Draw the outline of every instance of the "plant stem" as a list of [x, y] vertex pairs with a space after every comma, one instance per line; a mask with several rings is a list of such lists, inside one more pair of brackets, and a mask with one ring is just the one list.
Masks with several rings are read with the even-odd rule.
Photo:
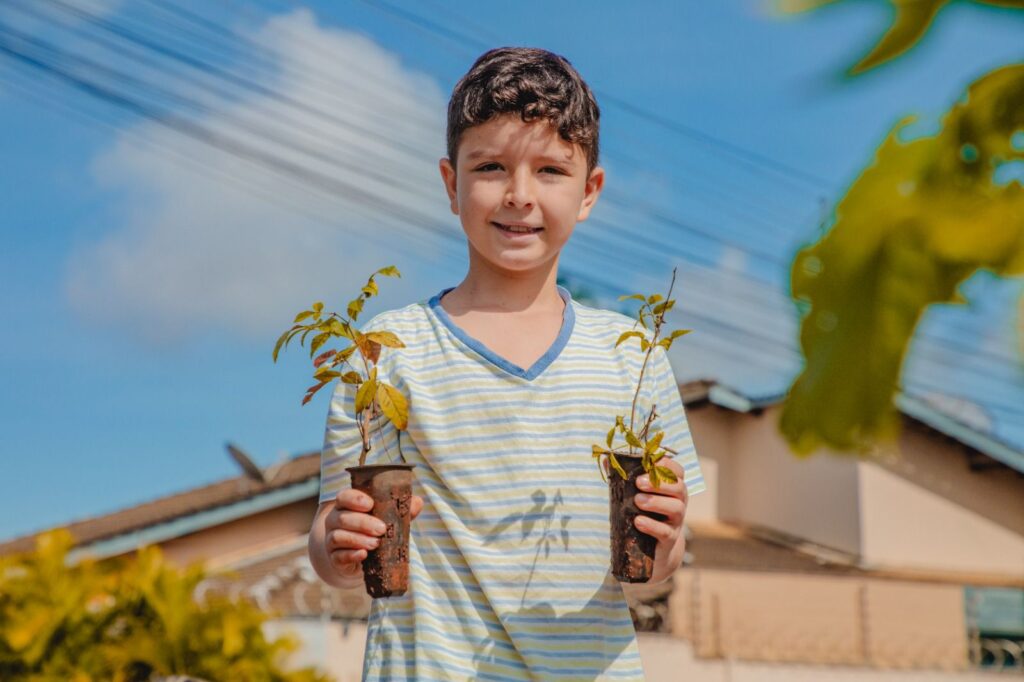
[[[665, 314], [668, 310], [664, 308], [661, 314], [654, 317], [654, 333], [649, 345], [643, 362], [638, 380], [637, 387], [632, 403], [629, 429], [633, 431], [635, 417], [636, 405], [646, 368], [650, 357], [657, 344], [661, 326], [663, 325]], [[674, 268], [668, 292], [663, 303], [667, 304], [670, 299], [676, 276], [676, 268]], [[629, 454], [633, 455], [633, 446], [630, 446]], [[653, 414], [653, 405], [651, 412]], [[644, 432], [646, 435], [646, 426]]]

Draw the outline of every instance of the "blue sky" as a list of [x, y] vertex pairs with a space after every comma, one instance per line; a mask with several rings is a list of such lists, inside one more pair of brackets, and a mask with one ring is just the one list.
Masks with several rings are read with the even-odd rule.
[[[860, 2], [785, 20], [770, 15], [767, 2], [661, 2], [628, 9], [623, 3], [465, 2], [457, 14], [439, 0], [381, 6], [363, 2], [171, 3], [217, 21], [267, 50], [257, 71], [250, 52], [219, 48], [211, 36], [203, 57], [219, 68], [251, 73], [270, 90], [315, 104], [289, 127], [312, 147], [355, 162], [343, 169], [328, 158], [309, 163], [318, 171], [362, 183], [418, 219], [448, 228], [448, 239], [412, 226], [406, 217], [380, 214], [358, 198], [327, 198], [0, 59], [0, 231], [0, 350], [3, 478], [0, 537], [8, 537], [128, 506], [238, 473], [222, 446], [235, 441], [261, 465], [319, 448], [327, 395], [301, 407], [308, 361], [299, 351], [272, 365], [269, 350], [294, 313], [318, 298], [340, 309], [375, 268], [396, 263], [406, 277], [381, 282], [382, 294], [369, 313], [425, 298], [460, 281], [466, 269], [456, 219], [448, 213], [434, 162], [443, 152], [443, 108], [451, 87], [485, 45], [536, 45], [566, 55], [607, 103], [602, 101], [602, 147], [610, 192], [566, 248], [563, 267], [603, 274], [605, 302], [618, 293], [661, 290], [675, 264], [681, 268], [681, 322], [700, 330], [673, 360], [679, 379], [709, 375], [756, 392], [782, 389], [799, 364], [794, 349], [795, 322], [785, 299], [786, 266], [795, 247], [813, 237], [823, 209], [839, 198], [896, 120], [908, 113], [938, 116], [977, 75], [1018, 58], [1024, 15], [956, 5], [944, 12], [922, 45], [906, 59], [845, 85], [836, 76], [865, 51], [889, 19], [884, 2]], [[908, 369], [924, 385], [956, 386], [958, 397], [984, 404], [999, 436], [1024, 448], [1024, 383], [1013, 363], [1013, 311], [1022, 286], [982, 276], [969, 284], [973, 306], [931, 311], [924, 331], [985, 350], [967, 359], [926, 343]], [[220, 99], [204, 95], [202, 122], [217, 130], [292, 116], [278, 100], [241, 91]], [[3, 25], [46, 37], [84, 57], [104, 57], [96, 44], [60, 31], [9, 9], [0, 11]], [[143, 29], [168, 15], [161, 5], [91, 1], [104, 19]], [[330, 127], [335, 119], [357, 122], [421, 153], [407, 158], [373, 136]], [[675, 245], [669, 250], [612, 248], [639, 233]], [[144, 81], [157, 82], [144, 62], [111, 61]], [[609, 102], [612, 96], [648, 112], [639, 117]], [[672, 120], [692, 133], [667, 130], [653, 118]], [[394, 181], [366, 179], [368, 167], [378, 168]], [[657, 212], [675, 217], [675, 227], [651, 218]], [[168, 90], [188, 93], [183, 84], [167, 81]], [[253, 132], [246, 143], [271, 144]]]

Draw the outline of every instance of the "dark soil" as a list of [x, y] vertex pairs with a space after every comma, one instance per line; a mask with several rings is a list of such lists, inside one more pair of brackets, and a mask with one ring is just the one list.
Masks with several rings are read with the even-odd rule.
[[634, 519], [639, 513], [661, 521], [665, 519], [664, 515], [646, 512], [636, 507], [634, 497], [637, 493], [636, 479], [644, 473], [640, 457], [620, 455], [616, 458], [629, 477], [625, 481], [614, 469], [609, 472], [610, 498], [611, 551], [611, 573], [620, 581], [630, 583], [645, 583], [651, 578], [657, 540], [636, 528]]
[[375, 502], [370, 514], [385, 523], [387, 529], [378, 547], [370, 551], [363, 563], [364, 580], [367, 592], [372, 598], [378, 598], [403, 595], [408, 590], [410, 513], [412, 493], [413, 464], [389, 464], [347, 468], [352, 480], [352, 487], [371, 496]]

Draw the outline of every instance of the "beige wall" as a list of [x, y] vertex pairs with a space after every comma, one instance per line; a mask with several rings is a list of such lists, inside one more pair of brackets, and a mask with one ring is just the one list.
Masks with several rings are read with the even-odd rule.
[[[861, 533], [858, 506], [857, 461], [850, 457], [821, 456], [799, 459], [793, 455], [776, 428], [778, 408], [770, 408], [759, 416], [733, 413], [719, 409], [728, 416], [716, 423], [730, 432], [726, 446], [731, 450], [726, 456], [714, 455], [721, 463], [717, 471], [721, 482], [717, 511], [721, 519], [769, 527], [830, 547], [855, 554], [860, 551]], [[720, 439], [708, 439], [719, 444]]]
[[807, 458], [795, 458], [777, 429], [778, 407], [769, 408], [760, 416], [735, 413], [715, 406], [690, 410], [691, 429], [712, 492], [695, 498], [687, 517], [692, 521], [714, 518], [766, 527], [859, 556], [867, 565], [941, 571], [975, 572], [1024, 578], [1024, 478], [1005, 468], [970, 472], [963, 446], [917, 425], [906, 427], [898, 442], [881, 449], [871, 461], [824, 451]]
[[199, 560], [207, 561], [207, 565], [212, 568], [259, 551], [263, 547], [276, 546], [283, 540], [308, 532], [317, 506], [314, 497], [278, 508], [259, 513], [162, 543], [161, 547], [168, 560], [179, 565], [183, 565]]
[[[702, 659], [695, 656], [689, 643], [668, 635], [641, 633], [637, 636], [647, 682], [679, 682], [683, 680], [698, 682], [992, 682], [993, 673], [985, 671], [898, 670], [847, 666], [807, 665], [719, 659]], [[313, 621], [276, 621], [265, 624], [264, 630], [270, 637], [290, 632], [303, 638], [307, 645], [290, 656], [286, 663], [290, 667], [316, 666], [332, 675], [337, 682], [356, 682], [360, 680], [366, 629], [364, 623], [321, 623]]]
[[[862, 554], [864, 563], [873, 567], [894, 567], [926, 569], [940, 571], [961, 571], [1005, 574], [1024, 578], [1024, 533], [1013, 528], [1013, 524], [1003, 524], [969, 507], [965, 507], [890, 471], [869, 463], [863, 463], [861, 470], [862, 511], [864, 528]], [[1013, 499], [1010, 495], [992, 496], [1002, 500], [1007, 509], [1016, 509], [1022, 520], [1024, 515], [1020, 497]], [[970, 474], [961, 473], [959, 479], [969, 478]]]
[[694, 497], [688, 507], [686, 517], [687, 521], [718, 520], [720, 513], [719, 509], [722, 496], [722, 486], [727, 484], [728, 478], [723, 479], [721, 472], [728, 469], [728, 459], [733, 450], [730, 442], [731, 426], [731, 418], [736, 414], [710, 405], [706, 404], [701, 406], [687, 408], [687, 416], [698, 457], [707, 487], [705, 491]]
[[967, 638], [962, 589], [958, 586], [846, 576], [828, 576], [793, 573], [770, 573], [705, 569], [683, 570], [675, 573], [675, 586], [669, 602], [669, 624], [673, 635], [690, 642], [697, 658], [728, 658], [751, 661], [863, 666], [883, 668], [931, 668], [962, 671], [968, 665]]

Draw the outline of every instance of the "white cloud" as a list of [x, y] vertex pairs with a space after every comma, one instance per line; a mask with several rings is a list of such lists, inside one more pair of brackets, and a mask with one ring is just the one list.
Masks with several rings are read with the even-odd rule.
[[[329, 309], [342, 309], [374, 270], [394, 263], [403, 271], [403, 280], [381, 278], [381, 296], [366, 309], [370, 313], [425, 298], [446, 274], [430, 263], [444, 255], [440, 239], [411, 224], [411, 220], [392, 217], [364, 205], [367, 191], [387, 198], [390, 205], [430, 217], [460, 236], [457, 220], [449, 212], [435, 163], [444, 151], [444, 95], [432, 79], [403, 67], [397, 57], [366, 37], [348, 31], [318, 27], [311, 13], [304, 10], [273, 18], [252, 37], [276, 48], [277, 70], [274, 78], [260, 77], [261, 84], [326, 115], [296, 109], [271, 96], [253, 95], [217, 106], [217, 113], [199, 120], [207, 128], [236, 136], [243, 144], [360, 189], [353, 196], [327, 196], [149, 121], [126, 131], [94, 162], [96, 180], [120, 194], [122, 222], [99, 240], [74, 250], [67, 265], [65, 288], [73, 309], [85, 319], [117, 328], [151, 343], [175, 343], [212, 327], [261, 337], [281, 331], [299, 308], [323, 297]], [[243, 128], [256, 123], [280, 132], [273, 134]], [[423, 159], [393, 147], [402, 145], [422, 151]]]

